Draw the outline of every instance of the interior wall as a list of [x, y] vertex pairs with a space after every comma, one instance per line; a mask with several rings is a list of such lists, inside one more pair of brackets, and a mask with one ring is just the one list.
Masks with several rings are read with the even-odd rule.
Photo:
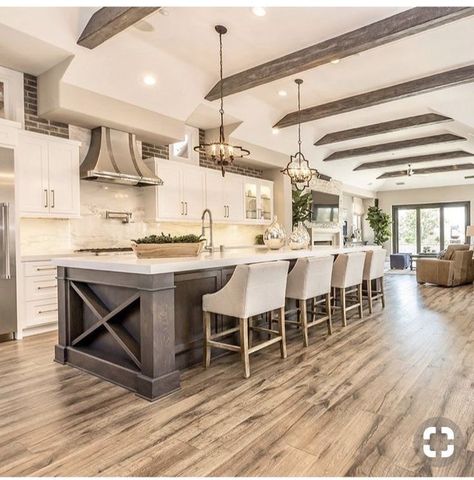
[[[469, 201], [471, 206], [470, 211], [470, 223], [474, 225], [474, 185], [466, 185], [443, 187], [434, 188], [412, 189], [388, 191], [382, 191], [377, 193], [380, 208], [391, 216], [392, 214], [392, 206], [396, 205], [419, 204], [425, 204], [443, 202]], [[385, 246], [390, 254], [392, 250], [392, 239], [390, 239]]]

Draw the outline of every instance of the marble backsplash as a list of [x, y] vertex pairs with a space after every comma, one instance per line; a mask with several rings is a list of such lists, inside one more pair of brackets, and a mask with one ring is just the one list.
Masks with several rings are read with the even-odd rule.
[[[20, 233], [21, 255], [49, 254], [65, 252], [83, 248], [120, 247], [129, 246], [131, 239], [162, 232], [177, 235], [191, 233], [200, 234], [201, 228], [200, 223], [182, 223], [145, 221], [143, 189], [117, 185], [111, 185], [81, 181], [81, 217], [77, 219], [37, 219], [23, 218], [20, 222]], [[249, 225], [233, 225], [215, 224], [214, 229], [214, 245], [238, 246], [245, 245], [253, 245], [257, 234], [263, 233], [265, 227]], [[132, 221], [127, 225], [116, 219], [110, 220], [104, 217], [107, 210], [132, 212]]]

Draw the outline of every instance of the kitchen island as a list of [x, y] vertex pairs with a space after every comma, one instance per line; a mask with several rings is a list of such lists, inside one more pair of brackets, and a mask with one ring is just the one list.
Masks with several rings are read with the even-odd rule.
[[[217, 291], [228, 281], [236, 265], [277, 260], [295, 260], [300, 257], [334, 255], [377, 248], [365, 246], [346, 248], [318, 247], [308, 250], [293, 251], [285, 248], [277, 251], [255, 248], [202, 254], [194, 258], [137, 259], [134, 254], [102, 256], [74, 256], [52, 259], [57, 266], [58, 288], [59, 327], [58, 343], [55, 348], [55, 360], [81, 369], [126, 388], [149, 400], [154, 400], [180, 388], [180, 370], [200, 362], [202, 357], [202, 295]], [[212, 326], [214, 333], [230, 328], [233, 319], [217, 316]]]

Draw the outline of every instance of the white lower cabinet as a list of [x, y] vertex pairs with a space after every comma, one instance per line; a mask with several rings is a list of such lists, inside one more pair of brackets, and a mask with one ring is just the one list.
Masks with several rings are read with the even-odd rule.
[[[151, 158], [145, 161], [164, 182], [162, 186], [145, 188], [145, 218], [157, 221], [200, 221], [203, 210], [207, 208], [211, 210], [214, 222], [225, 223], [240, 223], [265, 224], [270, 222], [273, 215], [273, 182], [257, 179], [227, 172], [224, 178], [220, 171], [188, 164], [163, 159]], [[249, 185], [255, 198], [252, 207], [249, 203], [247, 197]], [[253, 212], [249, 212], [250, 208], [254, 208]]]
[[49, 261], [29, 262], [22, 262], [22, 268], [20, 269], [21, 297], [20, 323], [23, 335], [28, 335], [56, 328], [58, 320], [58, 310], [56, 268]]

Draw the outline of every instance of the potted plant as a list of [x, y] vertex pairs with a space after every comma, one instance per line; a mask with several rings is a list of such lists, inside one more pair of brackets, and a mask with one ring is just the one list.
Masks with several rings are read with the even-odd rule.
[[312, 195], [311, 191], [304, 192], [293, 189], [292, 192], [292, 220], [293, 226], [297, 226], [299, 222], [303, 223], [310, 220], [312, 211], [311, 207], [312, 201]]
[[388, 241], [391, 235], [391, 229], [390, 229], [392, 221], [391, 220], [390, 215], [384, 212], [377, 206], [372, 206], [368, 208], [368, 212], [366, 220], [368, 221], [370, 226], [374, 232], [374, 243], [381, 246]]
[[161, 258], [184, 257], [190, 257], [199, 255], [204, 247], [205, 239], [200, 235], [191, 234], [179, 236], [172, 236], [163, 232], [159, 235], [152, 235], [138, 239], [132, 241], [132, 248], [138, 258]]

